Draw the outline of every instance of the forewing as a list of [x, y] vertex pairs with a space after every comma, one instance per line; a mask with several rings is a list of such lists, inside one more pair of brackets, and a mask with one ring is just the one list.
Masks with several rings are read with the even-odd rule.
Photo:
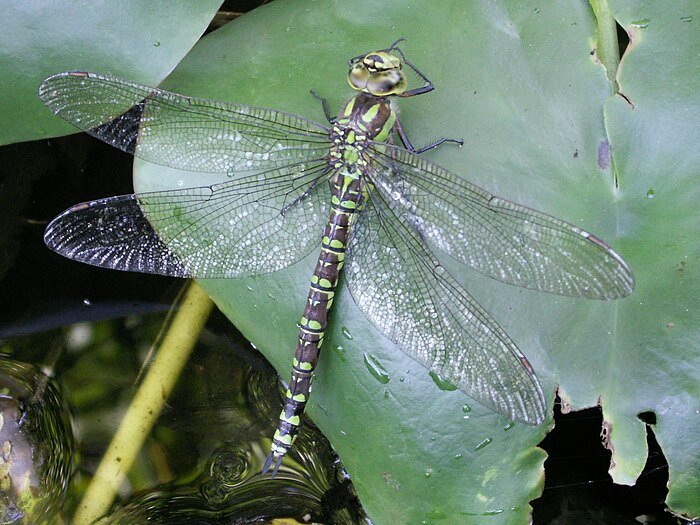
[[284, 268], [308, 254], [319, 243], [323, 225], [328, 213], [329, 192], [325, 161], [318, 161], [317, 166], [290, 167], [211, 186], [114, 197], [80, 204], [65, 211], [50, 223], [45, 233], [45, 242], [52, 249], [69, 258], [97, 266], [121, 270], [194, 278], [224, 278], [262, 274]]
[[496, 197], [427, 160], [400, 148], [378, 144], [371, 151], [375, 168], [370, 176], [377, 189], [394, 213], [418, 231], [431, 245], [484, 274], [504, 282], [524, 287], [568, 296], [598, 299], [614, 299], [629, 295], [634, 290], [634, 278], [630, 268], [619, 254], [598, 238], [570, 224], [543, 213]]
[[372, 323], [409, 356], [438, 374], [481, 403], [516, 420], [537, 424], [544, 420], [546, 404], [543, 393], [530, 364], [509, 337], [479, 304], [452, 278], [429, 252], [414, 228], [395, 215], [384, 197], [373, 191], [353, 228], [347, 257], [346, 278], [351, 293], [358, 306]]
[[44, 80], [39, 89], [39, 97], [55, 113], [77, 127], [110, 144], [147, 161], [189, 171], [238, 174], [244, 171], [272, 169], [324, 156], [328, 151], [328, 128], [301, 117], [269, 109], [188, 97], [116, 78], [87, 72], [68, 72], [51, 76]]

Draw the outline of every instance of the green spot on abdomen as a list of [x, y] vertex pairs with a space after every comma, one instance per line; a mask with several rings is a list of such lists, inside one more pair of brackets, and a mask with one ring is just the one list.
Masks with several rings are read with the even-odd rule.
[[305, 362], [299, 362], [297, 369], [304, 371], [309, 371], [313, 370], [313, 366], [311, 363]]
[[323, 328], [321, 324], [318, 321], [312, 320], [310, 321], [309, 321], [307, 325], [309, 329], [316, 330], [320, 330]]
[[279, 431], [280, 430], [276, 430], [273, 439], [274, 439], [290, 447], [293, 441], [292, 437], [288, 434], [287, 434], [283, 436]]
[[284, 417], [280, 417], [280, 419], [287, 422], [292, 425], [297, 426], [299, 426], [300, 422], [300, 417], [296, 415], [289, 418]]

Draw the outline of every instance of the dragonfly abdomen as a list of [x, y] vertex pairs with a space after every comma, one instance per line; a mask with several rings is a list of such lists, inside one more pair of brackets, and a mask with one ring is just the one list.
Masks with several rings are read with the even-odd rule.
[[329, 315], [348, 243], [350, 229], [361, 195], [361, 180], [348, 172], [339, 172], [331, 178], [332, 204], [329, 218], [323, 233], [321, 249], [311, 281], [306, 306], [299, 325], [299, 333], [293, 363], [291, 378], [285, 397], [285, 403], [280, 415], [278, 427], [274, 435], [270, 452], [263, 470], [267, 471], [274, 460], [273, 477], [284, 455], [291, 449], [296, 438], [310, 392], [314, 374], [328, 322]]

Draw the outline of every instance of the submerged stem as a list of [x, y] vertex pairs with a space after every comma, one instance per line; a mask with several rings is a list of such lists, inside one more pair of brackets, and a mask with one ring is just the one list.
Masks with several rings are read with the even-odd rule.
[[158, 351], [123, 418], [79, 505], [73, 520], [76, 525], [90, 524], [108, 511], [120, 486], [138, 454], [144, 441], [149, 434], [178, 379], [183, 368], [187, 361], [213, 306], [212, 302], [200, 286], [193, 282], [186, 291], [180, 308], [164, 336]]

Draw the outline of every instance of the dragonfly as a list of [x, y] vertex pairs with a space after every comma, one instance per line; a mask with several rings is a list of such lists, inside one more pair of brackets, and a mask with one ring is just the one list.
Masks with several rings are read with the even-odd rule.
[[[634, 290], [634, 274], [620, 255], [598, 237], [562, 220], [493, 195], [419, 155], [444, 143], [462, 141], [444, 138], [418, 149], [412, 145], [395, 111], [397, 99], [426, 94], [434, 89], [433, 83], [405, 57], [397, 42], [386, 48], [349, 59], [348, 83], [355, 91], [334, 118], [321, 98], [328, 125], [273, 109], [189, 97], [99, 74], [75, 71], [51, 75], [40, 84], [39, 97], [53, 112], [93, 136], [147, 161], [183, 170], [226, 174], [230, 179], [218, 184], [104, 198], [75, 205], [57, 216], [46, 228], [45, 245], [68, 258], [100, 267], [189, 278], [231, 278], [262, 275], [289, 267], [315, 250], [319, 252], [301, 321], [284, 405], [263, 471], [275, 474], [298, 435], [342, 269], [351, 296], [367, 318], [402, 351], [485, 406], [514, 420], [536, 425], [544, 421], [547, 403], [533, 367], [505, 331], [444, 267], [437, 256], [444, 255], [491, 278], [522, 287], [567, 296], [606, 300], [628, 296]], [[420, 86], [408, 90], [409, 74], [420, 79]]]

